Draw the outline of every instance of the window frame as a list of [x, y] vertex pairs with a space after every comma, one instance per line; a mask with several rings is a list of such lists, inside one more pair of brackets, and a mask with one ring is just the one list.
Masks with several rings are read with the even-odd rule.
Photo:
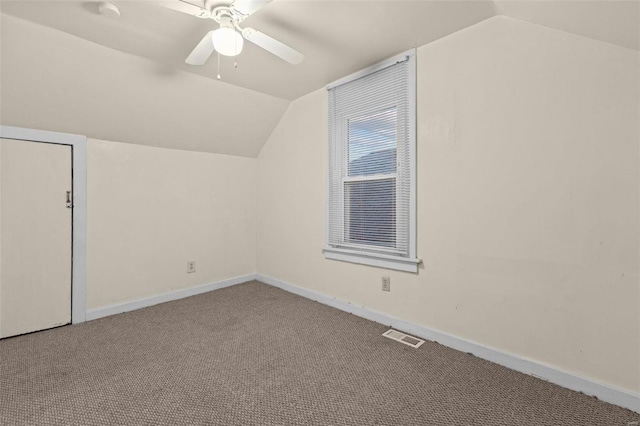
[[[350, 75], [327, 86], [328, 90], [358, 79], [401, 62], [408, 61], [408, 89], [407, 118], [409, 122], [409, 139], [406, 145], [409, 152], [409, 164], [400, 164], [398, 150], [396, 156], [396, 171], [392, 174], [382, 174], [351, 177], [342, 170], [340, 181], [341, 189], [340, 208], [345, 213], [345, 182], [350, 181], [358, 181], [395, 178], [396, 191], [396, 210], [398, 205], [398, 188], [400, 184], [400, 167], [409, 167], [409, 208], [408, 229], [409, 235], [408, 254], [382, 246], [378, 248], [367, 245], [359, 245], [355, 243], [342, 244], [338, 247], [330, 245], [329, 241], [330, 229], [329, 219], [330, 215], [330, 200], [331, 172], [327, 174], [326, 203], [326, 212], [325, 246], [323, 250], [326, 259], [344, 261], [395, 270], [417, 273], [421, 260], [416, 255], [416, 103], [416, 67], [415, 48], [373, 66]], [[392, 107], [399, 107], [396, 103], [380, 104], [368, 111], [357, 111], [340, 117], [340, 121], [345, 121], [347, 125], [342, 125], [341, 133], [347, 133], [347, 135], [341, 135], [342, 140], [347, 141], [341, 149], [348, 149], [348, 119], [361, 117], [365, 114], [386, 109]], [[404, 230], [403, 226], [396, 222], [396, 241]], [[342, 222], [340, 232], [344, 235], [347, 219], [345, 214], [345, 218]], [[328, 148], [331, 152], [330, 134], [333, 130], [330, 126]], [[349, 167], [343, 163], [339, 167]], [[396, 145], [396, 150], [401, 148]]]

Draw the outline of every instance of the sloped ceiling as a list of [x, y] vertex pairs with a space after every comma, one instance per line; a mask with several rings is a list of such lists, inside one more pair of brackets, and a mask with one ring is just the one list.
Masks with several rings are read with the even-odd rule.
[[501, 14], [556, 29], [576, 34], [597, 40], [636, 50], [640, 50], [640, 1], [635, 0], [625, 1], [608, 0], [592, 1], [562, 1], [496, 0], [497, 11]]
[[[459, 1], [307, 1], [276, 0], [246, 20], [243, 25], [254, 27], [290, 45], [306, 55], [306, 59], [301, 65], [293, 66], [250, 43], [245, 43], [245, 49], [238, 59], [238, 68], [233, 68], [233, 59], [221, 57], [222, 79], [228, 83], [289, 100], [295, 99], [341, 77], [409, 48], [422, 45], [474, 24], [495, 15], [493, 2], [484, 0]], [[212, 20], [204, 20], [155, 5], [153, 1], [113, 1], [120, 6], [121, 18], [112, 19], [99, 15], [97, 2], [39, 1], [2, 2], [2, 12], [51, 27], [110, 48], [152, 60], [167, 73], [185, 71], [215, 79], [217, 74], [217, 62], [214, 55], [205, 66], [189, 66], [184, 63], [186, 56], [207, 32], [219, 26]]]
[[158, 146], [255, 157], [277, 123], [290, 101], [324, 86], [328, 83], [409, 48], [423, 45], [496, 15], [502, 14], [629, 48], [638, 49], [639, 24], [638, 1], [562, 1], [412, 0], [406, 1], [276, 0], [245, 21], [246, 25], [255, 27], [303, 52], [307, 57], [301, 65], [292, 66], [248, 42], [238, 60], [238, 68], [226, 57], [221, 62], [222, 81], [216, 80], [217, 64], [214, 57], [203, 67], [184, 65], [184, 59], [206, 32], [216, 27], [215, 22], [196, 18], [154, 5], [152, 1], [113, 0], [120, 8], [122, 17], [115, 19], [98, 15], [96, 1], [1, 1], [2, 10], [0, 121], [4, 124], [83, 134], [96, 138]]
[[255, 157], [288, 105], [286, 100], [189, 73], [166, 73], [153, 61], [124, 53], [14, 17], [3, 15], [0, 22], [1, 39], [0, 124], [70, 133], [83, 134], [93, 138], [171, 148]]

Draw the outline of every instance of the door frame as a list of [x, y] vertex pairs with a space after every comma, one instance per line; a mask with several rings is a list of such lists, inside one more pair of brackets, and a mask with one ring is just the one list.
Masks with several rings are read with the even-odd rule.
[[73, 197], [72, 222], [72, 270], [71, 285], [72, 289], [71, 306], [71, 324], [84, 323], [86, 319], [87, 236], [87, 137], [79, 135], [0, 125], [0, 138], [71, 146], [72, 154], [72, 193]]

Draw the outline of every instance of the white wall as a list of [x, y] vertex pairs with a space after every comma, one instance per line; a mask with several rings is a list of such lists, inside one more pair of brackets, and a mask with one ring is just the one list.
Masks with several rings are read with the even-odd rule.
[[[287, 101], [185, 72], [164, 73], [151, 61], [101, 46], [65, 33], [1, 13], [0, 124], [88, 135], [88, 242], [87, 309], [91, 310], [255, 272], [255, 235], [256, 159], [221, 154], [254, 157], [287, 106]], [[197, 273], [186, 274], [186, 261], [197, 260]], [[214, 152], [219, 154], [174, 150], [167, 147]], [[246, 125], [246, 116], [253, 116], [250, 127]]]
[[[88, 247], [87, 306], [89, 310], [244, 275], [255, 273], [255, 241], [256, 223], [255, 202], [257, 187], [257, 160], [242, 157], [174, 150], [90, 139], [88, 143]], [[186, 274], [186, 260], [197, 260], [197, 273]]]
[[[640, 294], [638, 268], [639, 166], [639, 57], [638, 52], [504, 17], [497, 17], [418, 49], [418, 255], [424, 262], [418, 274], [403, 273], [324, 259], [327, 120], [326, 92], [319, 90], [292, 103], [260, 154], [258, 177], [258, 273], [300, 286], [492, 347], [596, 381], [636, 393], [640, 392]], [[384, 294], [380, 288], [381, 275], [390, 275], [392, 292]]]

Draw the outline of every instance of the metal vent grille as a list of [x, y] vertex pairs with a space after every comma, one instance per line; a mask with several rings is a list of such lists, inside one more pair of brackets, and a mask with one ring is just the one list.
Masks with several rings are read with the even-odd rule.
[[416, 348], [420, 347], [425, 341], [406, 334], [392, 329], [391, 329], [382, 334], [383, 336], [400, 342], [409, 346]]

